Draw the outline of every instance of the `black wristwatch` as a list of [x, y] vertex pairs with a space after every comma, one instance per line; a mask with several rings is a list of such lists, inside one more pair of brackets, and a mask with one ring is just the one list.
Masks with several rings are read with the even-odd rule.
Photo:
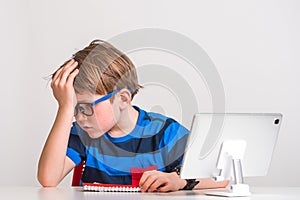
[[184, 179], [188, 182], [187, 183], [184, 188], [180, 189], [183, 190], [191, 190], [200, 182], [195, 179]]
[[[188, 182], [187, 183], [184, 188], [180, 189], [183, 190], [191, 190], [200, 182], [195, 179], [184, 179]], [[180, 174], [181, 165], [176, 166], [173, 170], [173, 172], [176, 172], [179, 176]]]

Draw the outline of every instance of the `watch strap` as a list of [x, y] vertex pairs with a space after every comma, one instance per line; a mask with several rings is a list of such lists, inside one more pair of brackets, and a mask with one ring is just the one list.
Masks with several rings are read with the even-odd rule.
[[188, 182], [187, 183], [184, 188], [180, 189], [183, 190], [191, 190], [200, 182], [195, 179], [184, 179]]
[[[180, 189], [183, 190], [191, 190], [200, 182], [195, 179], [184, 179], [188, 182], [187, 183], [184, 188]], [[173, 172], [176, 172], [179, 177], [180, 175], [181, 165], [177, 165], [173, 170]]]

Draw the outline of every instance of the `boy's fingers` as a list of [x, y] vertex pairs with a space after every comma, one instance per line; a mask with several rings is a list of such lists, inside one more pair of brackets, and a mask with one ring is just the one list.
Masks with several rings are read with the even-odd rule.
[[148, 188], [148, 191], [151, 192], [158, 191], [158, 189], [165, 183], [162, 183], [159, 179], [155, 179], [152, 183]]
[[63, 81], [66, 81], [71, 72], [77, 67], [78, 64], [79, 63], [73, 60], [72, 61], [74, 62], [68, 62], [61, 73], [60, 79]]
[[140, 180], [139, 184], [140, 186], [144, 185], [145, 181], [147, 180], [150, 175], [150, 173], [153, 171], [147, 171], [145, 172], [144, 172]]
[[74, 80], [77, 75], [78, 75], [79, 71], [79, 69], [76, 69], [72, 72], [71, 73], [68, 77], [67, 80], [67, 84], [69, 84], [73, 85]]
[[70, 59], [63, 67], [64, 68], [66, 68], [72, 65], [75, 61], [74, 59]]
[[61, 78], [61, 77], [63, 73], [65, 68], [73, 64], [71, 63], [74, 63], [74, 59], [72, 59], [66, 63], [60, 68], [57, 70], [52, 78], [52, 80], [62, 79]]
[[[155, 175], [157, 171], [147, 171], [146, 173], [145, 171], [140, 181], [140, 186], [142, 191], [148, 191], [157, 180], [157, 176]], [[151, 191], [154, 191], [154, 189], [152, 190], [151, 188]]]
[[66, 84], [67, 81], [69, 76], [70, 76], [70, 73], [75, 69], [78, 64], [79, 63], [75, 62], [70, 65], [65, 66], [63, 70], [61, 72], [58, 78], [57, 77], [57, 81], [58, 81], [60, 85], [62, 85]]
[[52, 78], [52, 80], [56, 80], [60, 75], [61, 71], [62, 71], [63, 67], [61, 68], [59, 68], [55, 73]]
[[158, 188], [157, 190], [160, 192], [166, 192], [171, 190], [170, 186], [171, 185], [167, 184], [165, 185], [164, 185]]
[[78, 72], [75, 72], [75, 73], [73, 76], [71, 72], [73, 71], [74, 72], [74, 69], [77, 67], [78, 63], [73, 59], [69, 61], [66, 64], [58, 70], [57, 71], [54, 76], [52, 80], [51, 86], [52, 88], [56, 86], [60, 86], [61, 87], [68, 83], [67, 82], [69, 78], [67, 78], [71, 75], [72, 76], [70, 77], [72, 82], [71, 84], [73, 84], [74, 77], [76, 76]]

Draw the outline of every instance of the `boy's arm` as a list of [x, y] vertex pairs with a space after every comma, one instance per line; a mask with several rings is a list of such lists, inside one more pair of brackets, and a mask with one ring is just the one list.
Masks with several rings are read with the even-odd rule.
[[70, 130], [72, 123], [72, 116], [70, 121], [67, 111], [63, 109], [59, 109], [57, 115], [57, 116], [43, 149], [42, 153], [40, 157], [38, 168], [38, 179], [41, 184], [45, 187], [57, 186], [60, 181], [75, 167], [75, 163], [69, 159], [66, 155], [66, 153], [68, 142]]
[[[179, 175], [175, 172], [170, 173], [157, 171], [148, 171], [143, 174], [141, 178], [140, 183], [141, 191], [144, 192], [152, 192], [157, 191], [161, 192], [176, 191], [182, 189], [186, 186], [187, 182], [185, 179], [180, 179]], [[195, 189], [205, 189], [220, 188], [224, 188], [228, 185], [228, 181], [217, 182], [212, 179], [208, 178], [197, 179], [200, 181], [194, 188]]]
[[59, 106], [56, 118], [48, 137], [43, 149], [42, 153], [40, 157], [38, 168], [38, 179], [40, 183], [44, 186], [57, 186], [60, 181], [68, 174], [75, 165], [73, 161], [66, 156], [66, 152], [67, 148], [70, 131], [72, 125], [74, 108], [74, 96], [75, 94], [73, 85], [74, 79], [78, 73], [78, 70], [74, 70], [77, 66], [78, 63], [73, 60], [71, 60], [63, 67], [57, 71], [53, 77], [51, 85], [55, 97], [58, 102]]
[[200, 182], [193, 188], [196, 189], [206, 189], [221, 188], [225, 188], [229, 183], [230, 182], [226, 180], [224, 181], [216, 181], [210, 178], [198, 178], [200, 179], [196, 179]]

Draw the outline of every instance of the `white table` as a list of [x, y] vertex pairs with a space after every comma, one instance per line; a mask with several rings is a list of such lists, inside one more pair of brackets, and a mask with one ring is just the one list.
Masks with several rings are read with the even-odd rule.
[[75, 200], [143, 200], [165, 200], [170, 199], [174, 200], [181, 199], [187, 199], [210, 200], [221, 200], [225, 199], [230, 200], [236, 199], [241, 200], [300, 200], [300, 187], [252, 187], [251, 189], [252, 195], [249, 197], [239, 197], [233, 198], [219, 197], [207, 196], [203, 195], [203, 190], [191, 191], [182, 191], [166, 193], [130, 193], [118, 192], [120, 193], [112, 192], [83, 192], [81, 188], [77, 187], [55, 188], [27, 187], [0, 187], [0, 199], [7, 200]]

